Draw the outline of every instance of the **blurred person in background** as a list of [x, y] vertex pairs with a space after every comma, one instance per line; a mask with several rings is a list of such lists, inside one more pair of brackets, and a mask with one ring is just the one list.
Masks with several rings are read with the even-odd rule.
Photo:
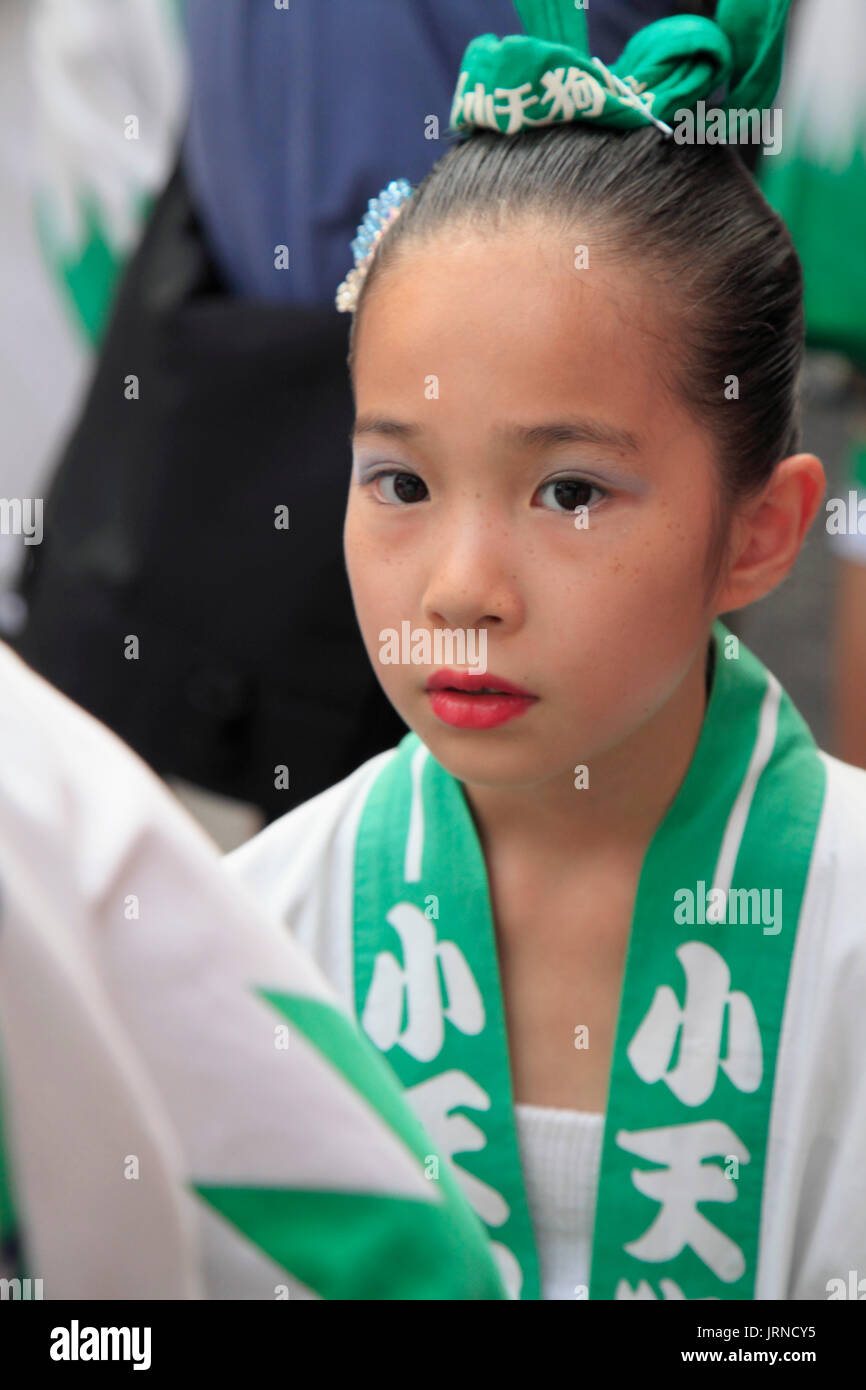
[[801, 0], [791, 25], [791, 39], [781, 95], [786, 125], [781, 154], [762, 163], [763, 192], [787, 221], [804, 267], [807, 343], [816, 350], [841, 355], [841, 361], [826, 364], [846, 387], [839, 404], [854, 409], [841, 496], [825, 498], [824, 522], [836, 563], [832, 692], [833, 751], [843, 760], [866, 768], [866, 259], [866, 89], [862, 78], [866, 59], [866, 11], [861, 0]]
[[0, 281], [6, 331], [0, 338], [0, 412], [5, 426], [0, 467], [0, 494], [10, 510], [0, 512], [0, 632], [13, 633], [23, 618], [23, 604], [10, 587], [33, 540], [17, 519], [17, 510], [31, 514], [41, 502], [48, 469], [78, 410], [94, 344], [106, 315], [116, 274], [139, 236], [147, 202], [163, 186], [176, 145], [182, 114], [184, 83], [181, 29], [174, 0], [4, 0], [0, 10]]
[[[340, 546], [352, 411], [346, 364], [346, 327], [332, 301], [365, 197], [398, 171], [417, 183], [440, 155], [450, 112], [453, 70], [469, 39], [481, 30], [513, 32], [516, 16], [510, 0], [418, 0], [414, 3], [297, 0], [289, 10], [247, 0], [189, 0], [185, 6], [192, 77], [190, 118], [181, 156], [121, 286], [90, 392], [56, 475], [46, 509], [44, 543], [29, 553], [21, 587], [30, 615], [17, 647], [28, 662], [123, 736], [161, 773], [210, 790], [272, 818], [337, 780], [404, 732], [368, 667], [351, 606]], [[591, 11], [592, 41], [601, 59], [614, 57], [634, 28], [686, 6], [659, 0], [597, 0]], [[126, 158], [126, 96], [114, 108], [115, 158]]]
[[834, 633], [834, 672], [833, 697], [835, 750], [840, 758], [866, 769], [866, 359], [862, 358], [852, 387], [858, 403], [857, 433], [852, 443], [848, 461], [847, 494], [828, 501], [827, 524], [831, 542], [837, 554], [837, 579]]

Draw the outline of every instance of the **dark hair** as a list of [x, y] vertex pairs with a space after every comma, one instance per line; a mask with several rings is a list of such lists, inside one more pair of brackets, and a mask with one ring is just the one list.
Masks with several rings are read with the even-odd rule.
[[[434, 166], [378, 246], [361, 291], [350, 336], [350, 367], [364, 299], [404, 247], [460, 224], [486, 231], [531, 214], [572, 227], [589, 246], [601, 245], [616, 257], [632, 258], [663, 288], [677, 327], [677, 352], [658, 364], [664, 382], [714, 438], [725, 513], [730, 504], [759, 490], [782, 459], [798, 449], [800, 440], [798, 385], [804, 345], [802, 270], [786, 226], [764, 198], [732, 145], [680, 145], [653, 127], [625, 132], [575, 123], [554, 125], [508, 136], [480, 129], [461, 139]], [[726, 399], [725, 382], [732, 375], [738, 378], [738, 399]]]

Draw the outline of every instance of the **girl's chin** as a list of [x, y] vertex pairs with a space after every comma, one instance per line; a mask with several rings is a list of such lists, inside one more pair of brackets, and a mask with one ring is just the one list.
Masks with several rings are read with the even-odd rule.
[[570, 783], [574, 777], [573, 766], [567, 765], [564, 770], [561, 744], [554, 748], [544, 746], [538, 738], [507, 742], [502, 736], [503, 730], [477, 731], [449, 727], [437, 721], [423, 720], [410, 725], [438, 763], [457, 780], [474, 786], [516, 790], [554, 779], [567, 779]]

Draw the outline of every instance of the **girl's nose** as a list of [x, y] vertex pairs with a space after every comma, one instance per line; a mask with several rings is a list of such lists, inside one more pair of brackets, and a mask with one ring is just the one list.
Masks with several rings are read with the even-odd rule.
[[431, 538], [429, 577], [423, 600], [424, 617], [429, 621], [450, 628], [518, 627], [522, 621], [524, 605], [514, 561], [513, 542], [507, 544], [505, 534], [490, 522], [479, 525], [477, 519], [470, 524], [451, 529], [447, 537]]

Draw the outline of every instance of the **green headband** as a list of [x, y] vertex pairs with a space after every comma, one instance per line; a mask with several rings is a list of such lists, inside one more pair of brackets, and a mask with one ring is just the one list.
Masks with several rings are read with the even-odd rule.
[[692, 109], [724, 86], [730, 108], [769, 109], [779, 86], [785, 27], [790, 0], [719, 0], [714, 20], [687, 14], [656, 21], [635, 34], [611, 68], [590, 57], [585, 9], [577, 7], [576, 0], [514, 0], [526, 34], [504, 37], [487, 34], [474, 39], [466, 50], [451, 115], [451, 129], [486, 126], [505, 134], [562, 121], [589, 120], [611, 127], [632, 128], [652, 123], [671, 133], [666, 121], [681, 109]]

